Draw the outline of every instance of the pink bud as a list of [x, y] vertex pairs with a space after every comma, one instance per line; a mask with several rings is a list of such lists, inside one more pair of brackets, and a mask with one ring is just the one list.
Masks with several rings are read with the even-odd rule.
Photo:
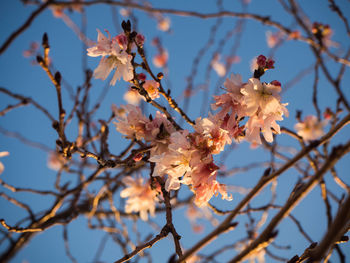
[[333, 114], [330, 108], [326, 108], [325, 112], [323, 114], [324, 119], [329, 120], [332, 116]]
[[271, 69], [275, 67], [274, 66], [275, 61], [271, 59], [268, 59], [266, 62], [265, 68], [267, 69]]
[[257, 58], [257, 62], [258, 66], [264, 68], [266, 63], [266, 57], [263, 55], [259, 55]]
[[145, 39], [145, 37], [141, 34], [137, 34], [136, 38], [135, 39], [137, 45], [142, 47], [144, 43]]
[[127, 39], [125, 35], [123, 34], [118, 35], [116, 36], [116, 40], [121, 48], [124, 49], [126, 49], [127, 45]]
[[133, 155], [133, 160], [136, 162], [138, 162], [142, 160], [143, 156], [143, 154], [141, 153], [136, 154], [134, 157]]
[[275, 80], [274, 80], [269, 83], [275, 86], [281, 86], [281, 83], [279, 81]]
[[146, 79], [146, 75], [143, 73], [139, 73], [137, 76], [137, 78], [141, 81], [145, 81]]

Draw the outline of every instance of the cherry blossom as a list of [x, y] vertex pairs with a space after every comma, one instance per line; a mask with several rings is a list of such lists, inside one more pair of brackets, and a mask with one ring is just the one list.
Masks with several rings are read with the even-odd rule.
[[328, 124], [328, 120], [319, 121], [317, 117], [313, 115], [308, 115], [310, 116], [305, 117], [304, 121], [296, 124], [295, 125], [294, 127], [297, 132], [298, 135], [302, 137], [305, 141], [310, 141], [319, 139], [320, 137], [324, 135], [324, 127]]
[[116, 118], [119, 122], [115, 122], [116, 128], [119, 132], [123, 134], [127, 138], [140, 140], [146, 137], [146, 124], [150, 122], [148, 118], [143, 115], [140, 108], [136, 106], [128, 104], [129, 105], [122, 105], [120, 109], [116, 114]]
[[246, 115], [246, 107], [243, 103], [243, 94], [241, 93], [241, 89], [243, 85], [241, 76], [237, 74], [238, 75], [231, 74], [231, 77], [226, 79], [224, 85], [226, 93], [214, 97], [215, 102], [211, 106], [213, 110], [222, 109], [215, 114], [212, 118], [215, 123], [218, 123], [219, 126], [227, 131], [231, 137], [237, 140], [242, 132], [242, 128], [240, 128], [238, 121], [240, 119]]
[[221, 62], [220, 61], [220, 55], [215, 55], [212, 61], [211, 60], [211, 65], [218, 75], [221, 77], [225, 76], [226, 72], [226, 70], [225, 65]]
[[167, 150], [157, 155], [153, 155], [149, 160], [152, 162], [156, 163], [156, 165], [153, 173], [153, 177], [158, 176], [164, 176], [166, 173], [168, 176], [165, 184], [165, 188], [167, 191], [179, 189], [180, 183], [184, 181], [179, 178], [186, 175], [186, 178], [190, 177], [192, 170], [191, 162], [193, 162], [192, 156], [195, 150], [188, 139], [188, 131], [184, 130], [186, 131], [173, 132], [170, 137], [170, 143]]
[[272, 48], [278, 45], [282, 42], [284, 35], [285, 34], [281, 31], [278, 31], [274, 33], [270, 32], [272, 31], [267, 31], [266, 34], [266, 40], [269, 47]]
[[167, 17], [161, 17], [158, 22], [157, 26], [159, 30], [164, 31], [165, 31], [165, 32], [170, 30], [170, 26], [171, 22], [169, 18]]
[[251, 78], [248, 82], [241, 90], [241, 92], [244, 96], [243, 100], [245, 105], [247, 106], [246, 111], [246, 115], [250, 116], [254, 115], [259, 109], [264, 113], [262, 114], [268, 114], [280, 111], [283, 112], [285, 111], [284, 106], [280, 102], [280, 97], [278, 93], [281, 91], [281, 86], [271, 84], [261, 83], [257, 78]]
[[48, 167], [53, 170], [57, 170], [61, 169], [66, 162], [66, 161], [63, 156], [59, 154], [56, 152], [50, 152], [47, 162]]
[[229, 136], [228, 131], [221, 128], [213, 121], [208, 118], [197, 118], [194, 128], [198, 135], [196, 138], [197, 140], [197, 145], [204, 144], [203, 146], [210, 151], [211, 154], [217, 154], [224, 150], [225, 144], [231, 144], [231, 140]]
[[151, 143], [152, 147], [151, 151], [151, 155], [161, 153], [167, 150], [169, 144], [170, 136], [176, 130], [164, 114], [157, 112], [155, 118], [151, 119], [148, 118], [143, 115], [141, 109], [137, 106], [132, 105], [128, 104], [129, 105], [124, 105], [120, 108], [114, 109], [117, 121], [115, 123], [117, 131], [123, 134], [128, 139], [144, 140]]
[[279, 82], [275, 81], [271, 83], [261, 83], [257, 78], [251, 78], [245, 86], [241, 90], [241, 92], [244, 96], [243, 100], [245, 105], [247, 106], [246, 113], [250, 118], [247, 123], [246, 128], [246, 140], [260, 144], [261, 142], [259, 132], [262, 131], [266, 141], [271, 142], [273, 141], [272, 132], [280, 133], [280, 126], [275, 122], [283, 120], [283, 115], [288, 116], [289, 113], [285, 106], [288, 105], [280, 103], [280, 97], [278, 93], [282, 90]]
[[226, 115], [226, 114], [231, 112], [233, 116], [237, 115], [239, 118], [244, 116], [246, 111], [245, 106], [241, 103], [243, 103], [243, 96], [241, 92], [241, 88], [243, 87], [242, 78], [239, 74], [231, 74], [230, 78], [227, 78], [224, 84], [225, 90], [227, 92], [222, 95], [214, 96], [215, 103], [211, 105], [212, 109], [216, 110], [221, 107], [221, 111], [217, 115], [218, 117], [223, 119]]
[[126, 102], [128, 102], [128, 104], [131, 104], [137, 106], [140, 104], [140, 100], [143, 98], [139, 93], [138, 91], [133, 89], [130, 89], [126, 92], [125, 92], [123, 97]]
[[156, 67], [160, 68], [164, 67], [167, 63], [168, 59], [168, 52], [165, 50], [162, 51], [162, 52], [158, 54], [153, 57], [153, 63]]
[[170, 142], [170, 136], [174, 131], [175, 133], [175, 129], [173, 126], [164, 114], [156, 111], [156, 115], [154, 119], [146, 124], [146, 129], [145, 140], [151, 143], [152, 147], [151, 151], [151, 155], [153, 155], [161, 153], [167, 150], [168, 146]]
[[143, 88], [145, 89], [152, 100], [159, 98], [159, 94], [158, 90], [159, 86], [160, 86], [158, 82], [154, 80], [146, 80], [144, 84], [143, 83]]
[[125, 213], [139, 212], [140, 216], [142, 220], [147, 221], [148, 219], [148, 212], [153, 218], [155, 215], [155, 208], [157, 200], [157, 191], [152, 189], [149, 182], [144, 182], [143, 178], [137, 178], [135, 179], [129, 176], [122, 178], [122, 181], [127, 187], [120, 192], [120, 196], [123, 198], [128, 198], [125, 205]]
[[232, 201], [232, 196], [227, 194], [226, 188], [224, 184], [219, 184], [216, 180], [216, 172], [219, 168], [212, 162], [208, 163], [202, 163], [198, 166], [197, 166], [195, 170], [192, 174], [192, 180], [191, 184], [192, 186], [192, 190], [195, 194], [195, 204], [200, 207], [206, 205], [213, 195], [217, 196], [218, 192], [222, 195], [222, 199], [227, 199], [225, 200]]
[[127, 41], [126, 37], [123, 33], [111, 39], [110, 33], [107, 30], [108, 38], [104, 35], [97, 28], [98, 34], [98, 43], [94, 46], [87, 49], [88, 55], [92, 57], [102, 56], [101, 60], [98, 66], [94, 71], [94, 78], [105, 80], [111, 72], [115, 69], [115, 72], [110, 83], [111, 85], [115, 85], [116, 81], [122, 78], [126, 81], [132, 80], [133, 76], [133, 67], [131, 63], [132, 56], [126, 53]]

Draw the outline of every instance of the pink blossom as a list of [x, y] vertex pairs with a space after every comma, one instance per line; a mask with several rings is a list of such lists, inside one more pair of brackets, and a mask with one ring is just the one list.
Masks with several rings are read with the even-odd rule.
[[148, 212], [153, 218], [155, 215], [155, 209], [157, 198], [157, 191], [153, 190], [152, 189], [149, 182], [144, 183], [142, 178], [137, 178], [135, 179], [129, 176], [123, 178], [122, 181], [127, 187], [119, 193], [122, 198], [128, 198], [125, 205], [125, 213], [139, 212], [142, 220], [147, 221], [148, 219]]
[[273, 140], [273, 133], [281, 134], [280, 133], [280, 126], [275, 122], [283, 120], [283, 118], [281, 114], [277, 114], [271, 113], [268, 115], [264, 115], [261, 113], [257, 115], [255, 115], [250, 117], [246, 125], [246, 135], [245, 139], [250, 142], [253, 143], [261, 144], [260, 134], [260, 130], [262, 132], [264, 137], [267, 142], [272, 142]]
[[227, 194], [226, 188], [224, 185], [220, 184], [216, 181], [216, 170], [219, 168], [212, 162], [210, 163], [205, 163], [195, 168], [197, 169], [192, 173], [192, 189], [196, 195], [195, 200], [195, 204], [200, 207], [206, 205], [213, 195], [217, 195], [219, 192], [222, 196], [222, 199], [225, 199], [229, 201], [232, 200], [232, 196]]
[[[188, 131], [183, 131], [179, 132], [173, 132], [170, 137], [170, 143], [167, 151], [165, 151], [160, 154], [152, 155], [149, 161], [156, 163], [154, 171], [153, 176], [164, 176], [166, 173], [168, 176], [166, 182], [165, 187], [167, 191], [179, 189], [181, 181], [180, 178], [188, 173], [192, 171], [191, 163], [194, 150], [187, 137], [188, 135]], [[187, 177], [190, 175], [188, 174]]]
[[167, 17], [161, 17], [161, 19], [159, 19], [157, 27], [162, 31], [169, 31], [171, 22], [169, 18]]
[[140, 34], [137, 34], [135, 38], [135, 41], [138, 46], [142, 47], [144, 44], [145, 39], [144, 35]]
[[312, 115], [308, 115], [310, 116], [305, 117], [304, 121], [296, 124], [294, 127], [297, 132], [298, 135], [302, 137], [305, 141], [310, 141], [319, 139], [320, 137], [324, 135], [324, 128], [327, 124], [329, 120], [319, 121], [317, 117]]
[[158, 154], [163, 152], [166, 151], [168, 146], [170, 142], [170, 136], [173, 132], [177, 131], [176, 130], [172, 124], [167, 118], [164, 114], [157, 111], [155, 116], [154, 119], [146, 124], [146, 131], [145, 140], [149, 142], [150, 142], [153, 147], [151, 150], [151, 155]]
[[98, 43], [94, 46], [90, 48], [87, 49], [88, 55], [89, 56], [93, 57], [102, 56], [107, 56], [111, 54], [111, 53], [113, 42], [112, 42], [110, 34], [108, 30], [106, 30], [107, 34], [108, 34], [108, 38], [103, 34], [101, 32], [98, 28], [97, 30], [98, 34], [98, 38], [97, 39]]
[[221, 128], [214, 122], [211, 119], [207, 118], [198, 118], [194, 127], [195, 131], [198, 133], [197, 138], [199, 137], [203, 142], [203, 138], [205, 140], [204, 145], [205, 148], [208, 149], [211, 154], [217, 154], [224, 150], [225, 145], [227, 144], [231, 144], [231, 140], [229, 136], [227, 131]]
[[119, 132], [123, 134], [127, 138], [140, 140], [144, 138], [146, 134], [146, 125], [151, 121], [143, 115], [140, 108], [136, 106], [128, 104], [130, 105], [125, 105], [121, 106], [121, 110], [117, 114], [116, 119], [117, 117], [118, 122], [115, 122], [116, 128]]
[[226, 70], [225, 65], [221, 62], [220, 61], [220, 56], [218, 53], [217, 56], [216, 54], [211, 62], [211, 65], [218, 75], [221, 77], [225, 76], [226, 72]]
[[168, 59], [168, 52], [164, 50], [159, 54], [155, 55], [153, 58], [153, 63], [156, 67], [160, 68], [164, 67], [167, 63]]
[[139, 93], [138, 91], [133, 89], [129, 89], [123, 96], [124, 100], [128, 102], [128, 104], [131, 104], [137, 106], [140, 104], [140, 100], [143, 98]]
[[66, 162], [65, 158], [61, 155], [56, 152], [50, 152], [47, 162], [48, 167], [53, 170], [57, 170], [56, 171], [62, 168]]
[[159, 90], [158, 90], [160, 85], [158, 84], [160, 83], [154, 80], [146, 80], [144, 84], [143, 83], [143, 88], [145, 89], [152, 100], [159, 98]]
[[237, 114], [238, 118], [245, 116], [245, 108], [242, 104], [243, 99], [243, 95], [241, 93], [241, 89], [243, 86], [241, 75], [237, 74], [238, 75], [231, 74], [231, 77], [226, 79], [224, 85], [226, 92], [222, 95], [214, 96], [215, 103], [211, 105], [212, 109], [216, 110], [221, 107], [221, 111], [217, 114], [219, 118], [223, 119], [227, 114], [231, 112], [231, 116], [235, 117]]
[[243, 100], [245, 105], [247, 106], [247, 115], [251, 116], [257, 113], [258, 109], [264, 113], [264, 114], [268, 114], [280, 111], [280, 112], [284, 112], [284, 109], [282, 110], [283, 107], [280, 102], [280, 97], [278, 93], [281, 91], [281, 86], [271, 84], [261, 83], [257, 78], [251, 78], [248, 82], [241, 90], [241, 92], [244, 96]]
[[266, 34], [266, 40], [269, 47], [272, 48], [281, 43], [283, 39], [284, 35], [285, 34], [281, 31], [278, 31], [274, 33], [270, 32], [272, 31], [267, 31]]
[[214, 96], [215, 103], [211, 105], [213, 110], [219, 109], [220, 107], [221, 110], [213, 116], [213, 121], [218, 124], [221, 128], [226, 130], [232, 138], [238, 139], [242, 131], [239, 126], [238, 120], [246, 115], [246, 106], [243, 102], [243, 96], [241, 92], [241, 88], [243, 87], [241, 76], [237, 74], [238, 75], [231, 74], [231, 77], [225, 81], [224, 85], [226, 93], [218, 96]]
[[104, 57], [103, 56], [98, 66], [94, 71], [94, 76], [95, 78], [105, 80], [111, 72], [112, 70], [116, 69], [112, 79], [110, 82], [110, 85], [115, 85], [116, 81], [121, 79], [122, 78], [126, 81], [132, 80], [133, 76], [133, 67], [131, 63], [132, 57], [133, 56], [126, 54], [128, 53], [121, 53], [118, 57], [114, 56]]
[[131, 55], [127, 54], [125, 50], [127, 42], [125, 35], [119, 35], [112, 39], [108, 31], [107, 30], [108, 38], [105, 36], [97, 29], [98, 33], [98, 43], [94, 46], [87, 49], [88, 55], [93, 57], [102, 56], [102, 58], [98, 66], [94, 71], [94, 78], [105, 80], [111, 72], [112, 70], [116, 69], [110, 84], [115, 85], [116, 81], [122, 78], [126, 81], [132, 80], [133, 76], [133, 67], [131, 63], [132, 57]]

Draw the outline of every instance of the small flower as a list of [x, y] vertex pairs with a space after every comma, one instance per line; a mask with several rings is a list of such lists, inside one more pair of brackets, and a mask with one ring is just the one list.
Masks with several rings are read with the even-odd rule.
[[222, 151], [223, 151], [226, 144], [231, 144], [231, 140], [228, 134], [228, 131], [223, 129], [218, 126], [215, 122], [208, 118], [198, 118], [194, 127], [198, 135], [197, 135], [204, 144], [204, 148], [208, 150], [211, 154], [218, 154]]
[[304, 121], [296, 124], [294, 127], [297, 132], [298, 135], [302, 137], [305, 141], [309, 141], [316, 140], [325, 134], [323, 128], [327, 125], [328, 121], [329, 120], [319, 121], [317, 117], [312, 115], [308, 115], [310, 116], [305, 117]]
[[272, 48], [278, 45], [282, 42], [284, 35], [285, 34], [281, 31], [278, 31], [274, 33], [270, 32], [272, 31], [267, 31], [266, 34], [266, 40], [269, 47]]
[[198, 166], [192, 174], [192, 187], [194, 192], [196, 196], [194, 201], [197, 206], [201, 207], [206, 205], [213, 195], [221, 194], [223, 199], [230, 201], [232, 200], [232, 196], [227, 194], [225, 185], [219, 184], [216, 180], [216, 172], [218, 168], [213, 162], [209, 163], [204, 163]]
[[[1, 152], [0, 153], [0, 158], [3, 157], [10, 155], [9, 154], [9, 152], [5, 151]], [[3, 173], [4, 169], [4, 166], [2, 162], [0, 162], [0, 174]]]
[[115, 56], [103, 57], [100, 62], [98, 66], [94, 71], [94, 76], [95, 78], [105, 80], [111, 72], [112, 70], [116, 69], [112, 79], [110, 82], [110, 85], [115, 85], [116, 81], [122, 78], [126, 81], [132, 80], [133, 76], [133, 67], [131, 63], [132, 57], [132, 56], [125, 53], [123, 54], [121, 53], [118, 58]]
[[143, 83], [143, 88], [145, 89], [152, 100], [159, 98], [159, 90], [158, 90], [160, 85], [159, 82], [158, 82], [154, 80], [146, 80], [144, 84]]
[[188, 131], [183, 131], [181, 132], [173, 132], [170, 136], [170, 143], [167, 151], [157, 154], [151, 156], [150, 161], [156, 163], [156, 165], [153, 173], [153, 177], [158, 176], [164, 176], [166, 173], [168, 176], [165, 184], [165, 188], [167, 191], [179, 189], [181, 181], [179, 178], [186, 175], [189, 176], [192, 170], [191, 166], [192, 154], [194, 150], [187, 137], [188, 135]]
[[155, 209], [157, 198], [157, 192], [151, 188], [150, 182], [143, 182], [143, 178], [137, 178], [135, 179], [129, 176], [123, 178], [122, 181], [127, 187], [119, 193], [122, 198], [128, 198], [125, 205], [125, 212], [128, 213], [135, 212], [139, 212], [140, 216], [143, 221], [148, 221], [148, 212], [153, 218], [155, 215]]
[[48, 167], [53, 170], [59, 170], [63, 167], [66, 162], [66, 161], [63, 156], [59, 154], [56, 152], [50, 152], [47, 162]]
[[281, 110], [280, 97], [278, 94], [281, 90], [281, 86], [277, 85], [262, 83], [256, 78], [251, 78], [248, 82], [241, 90], [241, 92], [244, 96], [243, 100], [247, 107], [247, 115], [250, 116], [254, 115], [259, 109], [265, 114], [276, 112]]
[[151, 121], [143, 115], [140, 108], [136, 106], [128, 104], [130, 105], [122, 105], [120, 110], [116, 111], [116, 117], [119, 122], [115, 122], [116, 128], [120, 133], [124, 134], [126, 138], [140, 140], [144, 138], [146, 134], [146, 124]]
[[243, 103], [243, 96], [240, 91], [243, 86], [242, 80], [240, 75], [231, 74], [230, 78], [226, 79], [224, 85], [226, 93], [218, 96], [214, 96], [215, 103], [211, 105], [212, 109], [215, 110], [219, 108], [221, 109], [217, 114], [213, 116], [213, 121], [217, 123], [223, 129], [227, 131], [230, 136], [237, 140], [242, 132], [242, 130], [239, 126], [239, 119], [246, 115], [246, 107]]
[[220, 55], [216, 54], [211, 62], [211, 65], [216, 72], [220, 77], [222, 77], [226, 75], [226, 69], [225, 65], [221, 62], [220, 61]]
[[87, 49], [88, 55], [92, 57], [103, 56], [98, 66], [94, 71], [94, 78], [105, 80], [111, 72], [111, 71], [115, 69], [115, 72], [112, 79], [110, 83], [111, 85], [115, 85], [116, 81], [122, 78], [126, 81], [132, 80], [133, 76], [133, 67], [131, 63], [132, 57], [131, 55], [127, 54], [125, 50], [127, 46], [127, 40], [125, 35], [121, 34], [112, 39], [108, 31], [107, 30], [108, 38], [104, 35], [97, 28], [98, 34], [98, 43], [94, 46]]
[[137, 90], [131, 89], [129, 89], [124, 95], [123, 97], [126, 102], [127, 100], [128, 104], [131, 104], [137, 106], [140, 104], [140, 99], [141, 101], [142, 97]]
[[167, 63], [168, 59], [168, 52], [164, 50], [159, 54], [155, 55], [153, 58], [153, 63], [156, 67], [160, 68], [164, 67]]
[[262, 132], [267, 142], [273, 142], [273, 133], [280, 133], [280, 126], [275, 122], [283, 120], [283, 115], [288, 116], [288, 111], [286, 107], [287, 104], [282, 104], [280, 101], [280, 97], [278, 93], [281, 91], [281, 84], [277, 81], [273, 81], [270, 83], [261, 83], [257, 78], [251, 78], [245, 86], [241, 89], [241, 93], [244, 95], [243, 102], [246, 106], [246, 114], [250, 117], [246, 125], [246, 140], [255, 143], [261, 144], [260, 135], [260, 131]]
[[97, 39], [98, 43], [94, 46], [92, 47], [87, 49], [88, 54], [86, 55], [93, 57], [102, 56], [106, 56], [111, 54], [112, 46], [112, 42], [110, 38], [111, 37], [109, 31], [106, 30], [106, 31], [108, 35], [108, 39], [104, 34], [103, 35], [99, 29], [97, 29], [98, 35]]
[[169, 31], [170, 27], [170, 23], [171, 23], [170, 19], [167, 17], [161, 17], [161, 19], [159, 19], [157, 27], [162, 31]]

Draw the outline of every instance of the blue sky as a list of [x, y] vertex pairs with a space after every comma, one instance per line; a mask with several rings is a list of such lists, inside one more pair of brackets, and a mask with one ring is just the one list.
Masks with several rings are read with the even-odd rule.
[[[51, 49], [50, 54], [54, 67], [60, 71], [64, 79], [74, 90], [84, 82], [83, 64], [86, 59], [88, 68], [95, 69], [100, 59], [88, 57], [79, 38], [61, 19], [53, 18], [51, 10], [46, 10], [36, 18], [32, 25], [16, 39], [0, 57], [0, 86], [20, 94], [33, 98], [50, 111], [53, 116], [57, 116], [56, 92], [45, 73], [40, 67], [31, 64], [31, 59], [23, 57], [23, 51], [28, 49], [32, 41], [40, 42], [44, 32], [48, 33]], [[218, 19], [203, 19], [170, 15], [164, 15], [171, 19], [171, 32], [157, 31], [157, 21], [141, 11], [134, 11], [138, 21], [138, 31], [146, 36], [145, 48], [150, 61], [157, 51], [150, 41], [157, 36], [169, 53], [169, 72], [165, 80], [167, 87], [171, 87], [172, 95], [182, 104], [182, 95], [192, 68], [193, 59], [208, 40], [211, 28]], [[1, 159], [5, 166], [5, 171], [0, 177], [11, 185], [39, 189], [53, 189], [56, 173], [46, 167], [48, 152], [29, 146], [18, 140], [0, 134], [0, 151], [10, 151], [10, 156]], [[210, 102], [212, 93], [222, 83], [213, 69], [206, 75], [213, 53], [220, 49], [222, 42], [222, 58], [228, 57], [235, 42], [235, 37], [225, 39], [226, 34], [236, 25], [238, 19], [224, 18], [215, 36], [213, 45], [207, 49], [200, 61], [197, 74], [194, 79], [195, 88], [207, 83], [210, 92], [201, 91], [192, 99], [188, 113], [192, 119], [199, 117], [203, 99], [209, 96]], [[13, 132], [18, 132], [32, 141], [41, 143], [54, 150], [56, 135], [48, 118], [31, 106], [12, 110], [7, 116], [0, 117], [0, 127]], [[261, 80], [267, 82], [277, 79], [284, 85], [305, 69], [314, 64], [315, 60], [307, 44], [289, 40], [275, 52], [275, 69], [267, 72]], [[29, 244], [19, 252], [12, 262], [70, 262], [64, 251], [62, 235], [63, 226], [55, 226], [48, 230], [35, 236]], [[261, 54], [269, 55], [270, 49], [266, 43], [266, 31], [276, 32], [274, 28], [263, 26], [256, 21], [246, 20], [236, 55], [240, 56], [240, 63], [234, 64], [229, 72], [241, 74], [245, 82], [251, 77], [250, 64], [253, 58]], [[105, 233], [94, 230], [87, 230], [87, 219], [79, 218], [68, 226], [71, 250], [78, 262], [91, 262]], [[296, 110], [302, 110], [304, 116], [316, 113], [311, 102], [314, 77], [312, 72], [282, 94], [282, 102], [288, 102], [289, 117], [280, 124], [293, 130]], [[293, 213], [303, 224], [315, 241], [320, 240], [326, 229], [324, 204], [320, 200], [320, 188], [315, 188], [310, 195], [303, 200]], [[341, 44], [340, 48], [330, 51], [342, 54], [349, 43], [344, 26], [337, 16], [328, 9], [328, 1], [310, 0], [302, 5], [311, 22], [318, 21], [329, 24], [334, 31], [333, 40]], [[31, 6], [25, 6], [19, 1], [5, 1], [0, 11], [0, 44], [4, 42], [11, 33], [21, 25], [35, 8]], [[98, 37], [96, 29], [108, 29], [113, 36], [121, 31], [113, 21], [111, 8], [101, 4], [86, 8], [87, 22], [87, 38], [94, 40]], [[293, 250], [271, 250], [290, 259], [294, 254], [300, 254], [309, 245], [297, 232], [296, 226], [286, 218], [279, 227], [278, 244], [292, 244]], [[227, 168], [238, 167], [252, 162], [269, 161], [270, 155], [260, 148], [252, 150], [247, 142], [242, 142], [230, 153], [224, 164]], [[286, 26], [292, 26], [293, 22], [276, 1], [268, 0], [264, 1], [252, 0], [248, 12], [266, 15]], [[188, 219], [184, 217], [185, 209], [175, 210], [175, 224], [184, 248], [188, 248], [211, 230], [210, 225], [203, 219], [204, 233], [185, 235], [192, 231]], [[218, 11], [215, 1], [165, 1], [151, 1], [155, 7], [197, 11], [201, 13], [209, 13]], [[116, 86], [109, 88], [103, 104], [96, 115], [96, 119], [109, 117], [111, 104], [126, 104], [122, 97], [128, 86], [123, 82], [118, 82]], [[295, 169], [291, 169], [278, 180], [277, 203], [283, 204], [300, 176]], [[320, 74], [318, 99], [321, 110], [330, 107], [334, 109], [337, 97], [333, 89], [324, 76]], [[252, 187], [265, 169], [260, 167], [245, 173], [240, 173], [231, 178], [217, 179], [230, 185]], [[35, 211], [40, 211], [48, 207], [54, 200], [22, 193], [13, 194], [1, 187], [1, 191], [32, 205]], [[212, 251], [220, 245], [236, 241], [245, 231], [244, 224], [247, 219], [241, 216], [238, 230], [225, 234], [203, 250]], [[25, 214], [19, 209], [0, 198], [0, 218], [5, 218], [9, 224], [14, 224]], [[171, 236], [153, 246], [150, 251], [160, 259], [169, 259], [173, 246]], [[121, 257], [122, 253], [109, 238], [100, 260], [110, 262]], [[110, 151], [117, 153], [128, 142], [115, 132], [114, 125], [110, 125]], [[213, 203], [223, 210], [232, 209], [244, 196], [233, 192], [234, 199], [231, 203], [214, 197]], [[97, 100], [108, 81], [94, 80], [90, 100], [90, 106]], [[296, 142], [285, 134], [276, 138], [281, 145], [299, 148]], [[336, 144], [349, 139], [349, 126], [337, 134], [332, 143]], [[269, 186], [252, 204], [258, 207], [270, 198]], [[339, 175], [349, 169], [349, 155], [336, 165]], [[224, 9], [241, 12], [241, 6], [238, 2], [223, 1]], [[0, 109], [17, 102], [4, 94], [0, 94]], [[143, 222], [138, 222], [140, 229], [145, 229], [141, 236], [158, 233]], [[63, 98], [64, 106], [70, 110], [73, 104], [64, 88]], [[66, 12], [77, 25], [81, 26], [81, 15], [76, 12], [72, 13]], [[350, 79], [348, 69], [344, 76], [344, 93], [349, 97], [350, 91], [345, 85]], [[327, 60], [330, 71], [334, 74], [339, 71], [339, 65]], [[76, 123], [73, 119], [68, 135], [72, 139], [76, 134]], [[165, 214], [158, 214], [154, 221], [161, 226], [165, 221]], [[344, 15], [350, 13], [350, 6], [342, 1]], [[219, 258], [224, 262], [233, 256], [232, 251]], [[184, 187], [180, 192], [180, 196], [188, 196], [191, 192]], [[337, 189], [328, 174], [326, 180], [332, 189]], [[343, 244], [344, 250], [350, 256], [349, 244]], [[101, 187], [97, 184], [92, 187], [91, 192]], [[345, 181], [350, 185], [350, 177], [344, 177]], [[0, 247], [0, 252], [5, 249], [4, 242]], [[334, 256], [331, 262], [337, 262], [338, 258]], [[119, 9], [115, 8], [120, 22]], [[133, 222], [128, 222], [130, 232]], [[270, 257], [266, 262], [275, 262]], [[147, 112], [155, 112], [149, 107]], [[121, 201], [116, 197], [116, 203]]]

